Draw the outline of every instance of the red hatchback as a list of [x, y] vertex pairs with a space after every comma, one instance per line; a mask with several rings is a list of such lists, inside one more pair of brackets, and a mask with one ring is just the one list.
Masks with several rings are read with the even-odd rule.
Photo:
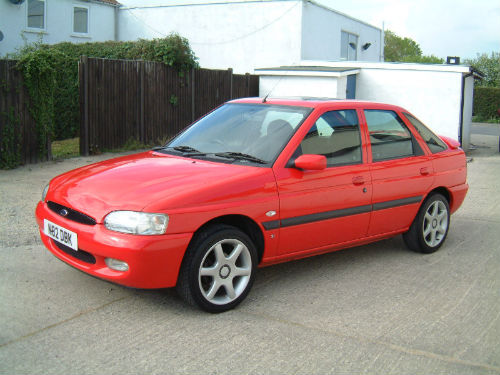
[[467, 192], [465, 155], [456, 141], [437, 136], [406, 110], [390, 105], [353, 101], [313, 100], [243, 99], [229, 102], [199, 120], [166, 145], [143, 153], [114, 159], [76, 169], [54, 178], [45, 189], [35, 212], [43, 242], [54, 255], [72, 266], [99, 278], [135, 288], [162, 288], [175, 286], [184, 299], [210, 312], [220, 312], [233, 308], [245, 298], [253, 283], [257, 267], [309, 256], [379, 240], [402, 233], [406, 244], [413, 250], [428, 253], [436, 251], [444, 242], [449, 228], [451, 214], [459, 208]]

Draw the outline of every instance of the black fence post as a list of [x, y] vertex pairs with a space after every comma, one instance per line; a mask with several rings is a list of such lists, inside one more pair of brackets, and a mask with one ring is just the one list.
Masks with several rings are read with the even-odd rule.
[[81, 107], [82, 111], [81, 115], [80, 138], [80, 154], [83, 156], [89, 156], [89, 99], [88, 76], [88, 56], [82, 56], [79, 63], [80, 88], [80, 92], [82, 103]]
[[145, 143], [145, 61], [141, 61], [139, 62], [140, 72], [140, 127], [140, 142], [144, 144]]
[[228, 72], [230, 80], [230, 100], [234, 99], [233, 98], [233, 69], [229, 67]]
[[250, 74], [248, 73], [245, 74], [246, 82], [246, 97], [250, 97]]
[[196, 118], [195, 117], [195, 109], [196, 111], [195, 104], [195, 70], [193, 67], [191, 70], [191, 113], [192, 111], [191, 121], [194, 122]]

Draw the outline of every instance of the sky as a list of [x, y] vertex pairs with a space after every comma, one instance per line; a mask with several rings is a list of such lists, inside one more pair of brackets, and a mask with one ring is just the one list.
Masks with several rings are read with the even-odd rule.
[[392, 31], [402, 37], [408, 37], [416, 41], [420, 46], [424, 55], [433, 55], [443, 58], [450, 56], [458, 56], [462, 59], [476, 57], [478, 53], [500, 52], [500, 0], [341, 0], [314, 0], [317, 2], [380, 28], [384, 22], [384, 28]]

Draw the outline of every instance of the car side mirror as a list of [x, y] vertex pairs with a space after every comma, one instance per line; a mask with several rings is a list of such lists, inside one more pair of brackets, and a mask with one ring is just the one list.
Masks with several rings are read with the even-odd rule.
[[307, 170], [321, 170], [325, 169], [327, 165], [327, 161], [324, 155], [309, 154], [305, 154], [300, 156], [295, 160], [294, 165], [297, 168]]

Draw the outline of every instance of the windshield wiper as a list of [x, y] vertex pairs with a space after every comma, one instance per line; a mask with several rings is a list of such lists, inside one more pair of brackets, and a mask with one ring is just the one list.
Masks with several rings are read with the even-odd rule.
[[168, 148], [173, 148], [174, 150], [179, 151], [184, 153], [186, 152], [190, 153], [205, 154], [190, 146], [185, 145], [181, 145], [181, 146], [170, 147]]
[[182, 156], [186, 157], [197, 156], [204, 156], [207, 154], [206, 153], [199, 151], [192, 147], [190, 146], [183, 145], [179, 146], [174, 146], [176, 147], [167, 146], [157, 147], [153, 148], [153, 151], [165, 150], [166, 149], [171, 149], [182, 153]]
[[246, 160], [257, 163], [262, 164], [267, 164], [268, 162], [251, 155], [238, 152], [222, 152], [220, 153], [215, 153], [214, 155], [221, 157], [228, 158], [244, 160]]
[[152, 151], [158, 151], [166, 148], [166, 146], [156, 146], [152, 148]]

